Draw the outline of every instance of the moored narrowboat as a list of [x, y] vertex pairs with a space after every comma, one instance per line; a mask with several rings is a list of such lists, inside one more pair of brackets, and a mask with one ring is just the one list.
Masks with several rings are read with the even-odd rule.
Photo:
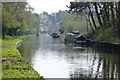
[[50, 37], [51, 35], [52, 37], [53, 38], [59, 38], [60, 36], [56, 33], [51, 33]]
[[75, 37], [73, 33], [66, 33], [65, 38], [64, 40], [65, 44], [74, 44], [75, 42]]
[[87, 42], [86, 37], [82, 35], [78, 36], [75, 40], [75, 45], [82, 46], [86, 46]]
[[40, 33], [37, 33], [36, 36], [40, 36]]

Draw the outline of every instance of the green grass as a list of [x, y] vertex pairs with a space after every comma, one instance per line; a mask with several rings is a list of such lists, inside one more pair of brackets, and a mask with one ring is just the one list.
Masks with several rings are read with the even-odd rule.
[[[1, 80], [2, 76], [2, 64], [0, 62], [0, 80]], [[0, 47], [0, 56], [0, 61], [2, 61], [2, 47]], [[2, 39], [0, 39], [0, 46], [2, 45]]]
[[24, 59], [16, 48], [16, 43], [24, 38], [29, 37], [27, 36], [22, 36], [20, 37], [13, 37], [15, 38], [11, 37], [9, 40], [8, 38], [3, 40], [2, 43], [2, 78], [40, 78], [40, 80], [41, 80], [44, 78], [40, 76], [39, 75], [31, 66], [31, 64]]

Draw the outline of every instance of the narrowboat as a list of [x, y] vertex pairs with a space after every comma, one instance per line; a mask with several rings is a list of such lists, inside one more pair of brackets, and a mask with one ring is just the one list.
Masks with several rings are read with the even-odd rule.
[[40, 33], [37, 33], [36, 36], [40, 36]]
[[65, 38], [64, 40], [65, 44], [74, 44], [75, 42], [75, 37], [73, 33], [66, 33]]
[[82, 46], [86, 46], [87, 42], [86, 37], [82, 35], [81, 35], [75, 38], [75, 45]]
[[60, 36], [56, 33], [52, 33], [49, 35], [53, 37], [51, 38], [59, 38]]

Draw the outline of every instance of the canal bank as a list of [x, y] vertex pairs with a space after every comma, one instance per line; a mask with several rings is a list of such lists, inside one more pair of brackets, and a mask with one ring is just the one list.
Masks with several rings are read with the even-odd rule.
[[15, 37], [14, 39], [8, 40], [3, 40], [2, 43], [1, 48], [2, 46], [2, 77], [3, 79], [12, 78], [37, 78], [40, 80], [44, 79], [36, 72], [38, 71], [36, 71], [32, 68], [30, 63], [23, 58], [20, 53], [17, 49], [16, 47], [16, 43], [21, 40], [27, 38], [31, 37], [29, 36], [21, 36], [19, 37]]
[[120, 44], [115, 44], [103, 41], [89, 40], [88, 41], [88, 45], [94, 49], [101, 52], [114, 53], [120, 53]]

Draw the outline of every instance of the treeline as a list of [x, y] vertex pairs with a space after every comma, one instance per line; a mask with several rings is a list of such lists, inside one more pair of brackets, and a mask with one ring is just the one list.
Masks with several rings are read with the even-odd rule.
[[[82, 33], [87, 34], [88, 29], [90, 32], [91, 30], [90, 25], [89, 27], [85, 19], [84, 18], [85, 15], [81, 16], [82, 15], [78, 15], [70, 14], [66, 12], [64, 16], [63, 15], [63, 20], [56, 25], [53, 30], [53, 32], [58, 32], [59, 30], [59, 32], [63, 31], [64, 33], [69, 32], [76, 31], [80, 31]], [[88, 27], [87, 28], [87, 26], [88, 26]]]
[[2, 5], [2, 36], [4, 39], [5, 35], [15, 36], [26, 35], [37, 33], [35, 32], [39, 31], [39, 19], [38, 14], [33, 13], [33, 8], [30, 6], [29, 5], [27, 2], [10, 2], [6, 3], [8, 2], [3, 2]]
[[46, 13], [48, 12], [44, 12], [39, 15], [40, 21], [40, 25], [42, 29], [41, 31], [50, 32], [54, 29], [55, 29], [55, 26], [62, 21], [63, 21], [63, 16], [67, 13], [64, 11], [60, 11], [50, 14]]
[[74, 14], [80, 15], [82, 14], [86, 14], [85, 18], [87, 19], [84, 19], [88, 22], [91, 27], [93, 34], [95, 34], [95, 31], [102, 28], [106, 29], [110, 27], [114, 27], [115, 31], [117, 31], [118, 34], [120, 34], [120, 2], [70, 2], [70, 5], [68, 6], [69, 10], [68, 12]]

